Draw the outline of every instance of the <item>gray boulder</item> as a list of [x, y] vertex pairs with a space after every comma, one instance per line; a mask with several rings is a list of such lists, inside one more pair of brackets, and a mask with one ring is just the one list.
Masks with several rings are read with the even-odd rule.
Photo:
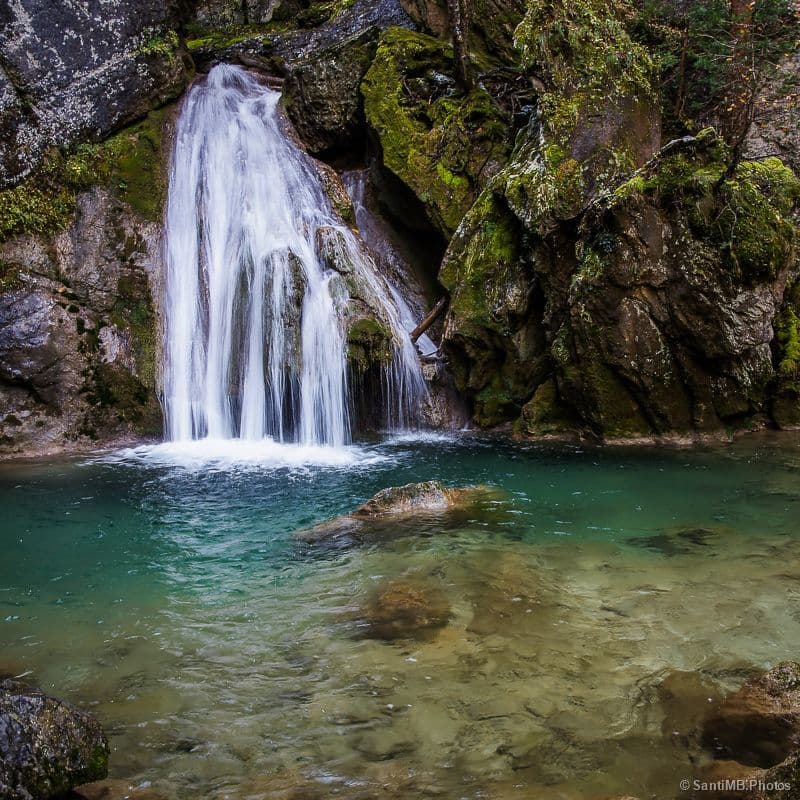
[[49, 146], [67, 146], [79, 141], [98, 139], [180, 94], [189, 80], [192, 64], [173, 27], [182, 19], [181, 2], [174, 0], [164, 3], [153, 0], [118, 0], [111, 9], [105, 0], [87, 0], [81, 3], [43, 3], [38, 0], [20, 0], [0, 8], [0, 188], [14, 184], [31, 172]]
[[0, 685], [0, 795], [6, 800], [43, 800], [63, 794], [75, 786], [105, 778], [108, 771], [109, 745], [98, 721], [93, 717], [57, 699], [12, 680], [5, 680]]

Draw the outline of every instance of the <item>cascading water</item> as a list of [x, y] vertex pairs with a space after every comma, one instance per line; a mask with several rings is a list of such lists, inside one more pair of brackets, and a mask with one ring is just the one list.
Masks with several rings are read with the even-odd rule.
[[189, 92], [178, 125], [170, 178], [166, 226], [167, 284], [166, 288], [165, 405], [168, 438], [174, 442], [201, 438], [294, 441], [310, 445], [342, 445], [350, 438], [345, 325], [349, 296], [341, 275], [329, 266], [320, 250], [320, 230], [333, 231], [344, 262], [370, 294], [394, 342], [394, 357], [384, 370], [387, 395], [386, 423], [390, 428], [408, 425], [426, 392], [418, 357], [391, 291], [357, 237], [336, 217], [311, 160], [283, 134], [277, 108], [280, 96], [241, 68], [220, 64]]

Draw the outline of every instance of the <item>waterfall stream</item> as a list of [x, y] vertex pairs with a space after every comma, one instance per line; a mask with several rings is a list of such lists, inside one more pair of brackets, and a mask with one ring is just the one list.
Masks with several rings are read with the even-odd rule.
[[268, 437], [280, 442], [341, 446], [349, 440], [351, 411], [348, 391], [347, 324], [352, 315], [354, 286], [360, 302], [391, 335], [393, 355], [382, 368], [386, 428], [409, 426], [427, 391], [416, 351], [407, 331], [413, 324], [361, 240], [336, 216], [314, 163], [283, 132], [277, 105], [281, 97], [239, 66], [219, 65], [189, 91], [178, 122], [167, 203], [164, 399], [168, 440], [181, 441], [206, 438], [259, 440]]

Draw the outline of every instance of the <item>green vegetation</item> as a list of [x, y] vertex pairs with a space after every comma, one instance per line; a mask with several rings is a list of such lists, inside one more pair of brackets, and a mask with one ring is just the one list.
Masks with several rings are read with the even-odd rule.
[[188, 50], [193, 53], [207, 49], [216, 51], [223, 50], [248, 40], [259, 39], [268, 44], [269, 35], [286, 28], [286, 23], [269, 23], [265, 25], [259, 25], [236, 26], [222, 30], [207, 30], [195, 28], [188, 32], [186, 44]]
[[166, 33], [154, 36], [145, 41], [143, 45], [137, 49], [137, 53], [145, 55], [155, 55], [170, 59], [174, 58], [180, 46], [180, 40], [177, 34], [174, 30], [170, 30]]
[[502, 324], [498, 324], [492, 308], [495, 295], [502, 294], [506, 285], [517, 281], [521, 262], [522, 233], [519, 224], [504, 206], [501, 199], [488, 190], [483, 193], [470, 211], [465, 222], [465, 227], [476, 232], [466, 243], [456, 238], [440, 270], [439, 280], [451, 293], [449, 313], [459, 321], [459, 331], [462, 336], [480, 335], [481, 330], [495, 330], [505, 334]]
[[349, 328], [347, 338], [347, 356], [351, 367], [358, 373], [363, 373], [376, 365], [387, 365], [391, 362], [393, 355], [393, 345], [391, 332], [386, 326], [372, 318], [362, 318], [354, 322]]
[[789, 261], [797, 242], [797, 228], [792, 215], [800, 196], [800, 180], [777, 158], [741, 162], [730, 177], [725, 179], [728, 170], [729, 154], [724, 142], [711, 131], [704, 131], [696, 139], [691, 152], [682, 152], [664, 157], [646, 173], [638, 174], [615, 190], [615, 199], [625, 199], [638, 193], [656, 195], [662, 205], [677, 205], [683, 209], [695, 235], [714, 244], [727, 258], [731, 277], [748, 281], [774, 278]]
[[[729, 0], [707, 0], [703, 2], [679, 4], [665, 0], [646, 0], [632, 19], [634, 36], [654, 53], [660, 74], [666, 128], [675, 134], [690, 132], [726, 116], [745, 82], [763, 83], [772, 77], [782, 57], [796, 48], [800, 39], [800, 17], [792, 0], [754, 0], [748, 10], [752, 12], [752, 21], [747, 27], [746, 47], [736, 40], [736, 25]], [[786, 102], [797, 103], [800, 98], [800, 84], [785, 86]], [[746, 73], [737, 72], [735, 57], [746, 54], [749, 64]]]
[[517, 46], [520, 50], [522, 67], [539, 75], [548, 89], [541, 101], [543, 116], [553, 142], [563, 145], [580, 122], [604, 107], [634, 98], [647, 99], [653, 97], [654, 63], [646, 49], [631, 39], [623, 23], [629, 8], [620, 0], [530, 0], [526, 14], [516, 33]]
[[158, 219], [161, 215], [166, 187], [161, 142], [162, 130], [169, 108], [149, 113], [148, 117], [99, 144], [82, 144], [69, 151], [51, 150], [38, 170], [19, 185], [0, 192], [0, 241], [19, 234], [51, 234], [66, 227], [75, 211], [78, 194], [94, 186], [103, 186], [111, 190], [148, 219]]
[[488, 92], [478, 87], [462, 97], [444, 92], [437, 86], [436, 73], [449, 73], [452, 57], [451, 49], [437, 39], [395, 27], [385, 32], [381, 39], [376, 57], [362, 84], [367, 119], [380, 138], [385, 165], [410, 187], [425, 205], [434, 224], [448, 237], [452, 234], [490, 177], [486, 167], [505, 161], [508, 153], [508, 121], [504, 113], [495, 106]]

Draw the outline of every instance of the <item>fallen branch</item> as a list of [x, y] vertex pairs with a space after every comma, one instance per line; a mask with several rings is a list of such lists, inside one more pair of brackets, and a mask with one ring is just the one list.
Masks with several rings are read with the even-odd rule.
[[428, 330], [443, 312], [447, 306], [448, 302], [446, 295], [440, 299], [431, 311], [410, 334], [411, 341], [416, 343], [419, 338]]

